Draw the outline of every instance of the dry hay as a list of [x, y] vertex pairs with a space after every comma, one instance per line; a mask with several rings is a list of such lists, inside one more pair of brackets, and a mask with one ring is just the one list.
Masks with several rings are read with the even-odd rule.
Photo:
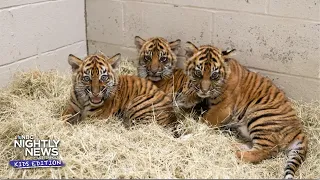
[[[183, 120], [182, 125], [189, 134], [177, 139], [173, 138], [169, 132], [154, 124], [140, 126], [130, 130], [125, 129], [119, 120], [115, 117], [108, 120], [100, 121], [89, 119], [77, 125], [71, 126], [62, 123], [58, 120], [69, 94], [70, 82], [70, 75], [62, 75], [54, 71], [50, 72], [31, 71], [26, 73], [19, 73], [8, 88], [0, 90], [0, 148], [0, 178], [124, 178], [282, 178], [286, 158], [283, 152], [276, 157], [255, 165], [242, 162], [234, 156], [235, 149], [230, 145], [237, 141], [233, 136], [226, 132], [210, 128], [188, 117]], [[13, 147], [13, 141], [17, 135], [34, 135], [39, 138], [48, 138], [61, 140], [59, 153], [66, 166], [61, 168], [44, 168], [24, 170], [11, 168], [8, 160], [24, 158], [23, 153]], [[303, 121], [310, 138], [310, 149], [306, 161], [296, 174], [296, 178], [320, 178], [320, 141], [320, 102], [307, 103], [294, 102], [299, 116]], [[121, 72], [135, 74], [135, 69], [128, 63], [124, 63]]]

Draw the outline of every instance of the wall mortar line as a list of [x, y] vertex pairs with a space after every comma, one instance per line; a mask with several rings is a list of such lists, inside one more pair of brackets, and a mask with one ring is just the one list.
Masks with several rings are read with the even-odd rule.
[[65, 45], [57, 48], [53, 49], [43, 52], [38, 52], [37, 54], [33, 55], [23, 58], [7, 63], [3, 64], [0, 65], [0, 67], [3, 67], [11, 65], [25, 61], [28, 59], [42, 55], [43, 55], [59, 50], [64, 48], [69, 47], [73, 45], [80, 44], [78, 43], [86, 42], [86, 40], [80, 40], [82, 41], [73, 42], [75, 43]]
[[4, 7], [0, 8], [0, 11], [5, 10], [11, 10], [19, 8], [21, 8], [33, 5], [39, 5], [49, 3], [62, 1], [66, 1], [64, 0], [45, 0], [36, 2], [32, 3], [29, 3], [16, 5]]

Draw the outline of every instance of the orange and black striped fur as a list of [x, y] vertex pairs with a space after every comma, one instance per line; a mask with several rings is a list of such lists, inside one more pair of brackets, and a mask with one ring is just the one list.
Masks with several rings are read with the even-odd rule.
[[204, 114], [204, 118], [211, 126], [222, 126], [237, 131], [239, 135], [249, 141], [249, 146], [241, 146], [246, 148], [236, 152], [236, 156], [247, 162], [257, 163], [263, 160], [271, 157], [277, 154], [279, 150], [287, 149], [289, 157], [286, 164], [284, 178], [293, 178], [296, 171], [306, 157], [307, 149], [307, 138], [303, 131], [303, 127], [295, 112], [290, 102], [283, 91], [276, 87], [271, 80], [247, 69], [228, 56], [231, 51], [222, 51], [215, 47], [210, 45], [199, 46], [199, 48], [190, 42], [186, 42], [186, 54], [187, 58], [186, 65], [186, 73], [189, 77], [190, 81], [183, 91], [183, 95], [177, 100], [180, 106], [190, 107], [198, 103], [201, 99], [205, 99], [210, 109]]
[[174, 125], [176, 121], [176, 118], [173, 111], [172, 99], [163, 92], [158, 89], [152, 82], [135, 76], [125, 75], [117, 75], [116, 71], [119, 66], [120, 58], [120, 53], [110, 58], [105, 57], [102, 53], [87, 56], [83, 61], [73, 55], [69, 55], [68, 61], [72, 68], [73, 73], [71, 95], [68, 108], [64, 111], [63, 115], [66, 119], [68, 115], [73, 115], [66, 120], [71, 123], [83, 120], [86, 116], [93, 116], [103, 118], [118, 114], [123, 115], [124, 123], [127, 127], [137, 123], [148, 123], [154, 120], [159, 124], [168, 127]]
[[178, 50], [180, 46], [180, 39], [170, 42], [165, 39], [161, 37], [155, 37], [145, 40], [138, 36], [135, 36], [135, 44], [138, 50], [138, 76], [150, 80], [159, 88], [163, 91], [169, 94], [175, 94], [181, 91], [183, 84], [187, 82], [187, 76], [184, 74], [183, 69], [176, 68], [177, 57], [176, 56]]

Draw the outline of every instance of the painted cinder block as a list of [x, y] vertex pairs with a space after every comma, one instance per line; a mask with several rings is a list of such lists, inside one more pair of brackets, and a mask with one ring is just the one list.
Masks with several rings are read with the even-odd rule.
[[88, 41], [88, 48], [89, 52], [87, 53], [91, 54], [95, 53], [98, 51], [102, 51], [105, 55], [110, 57], [118, 53], [121, 53], [121, 56], [129, 61], [135, 61], [137, 58], [138, 53], [137, 52], [136, 48], [131, 48], [125, 47], [118, 45], [114, 45], [102, 42], [90, 41], [92, 40]]
[[[19, 50], [16, 43], [14, 35], [12, 32], [12, 30], [14, 26], [12, 14], [8, 11], [2, 10], [0, 10], [0, 40], [1, 38], [0, 45], [1, 52], [0, 55], [0, 67], [2, 63], [3, 64], [6, 64], [11, 62], [18, 58], [19, 58]], [[32, 52], [29, 52], [29, 55], [30, 55], [36, 52], [36, 50], [32, 48], [33, 43], [29, 45], [32, 46], [27, 49]], [[24, 52], [27, 53], [28, 53], [28, 52]]]
[[71, 71], [67, 62], [68, 54], [73, 53], [83, 57], [87, 54], [86, 49], [86, 35], [84, 11], [84, 0], [32, 0], [4, 0], [0, 2], [0, 47], [1, 51], [0, 56], [0, 87], [6, 86], [11, 80], [13, 74], [18, 71], [23, 71], [32, 69], [47, 70], [53, 69], [61, 71]]
[[187, 8], [180, 8], [173, 5], [163, 4], [159, 4], [141, 3], [129, 1], [124, 3], [125, 23], [125, 43], [127, 46], [134, 47], [134, 38], [137, 34], [143, 38], [147, 38], [155, 36], [161, 36], [171, 41], [180, 38], [183, 42], [188, 41], [192, 41], [200, 43], [210, 43], [211, 36], [211, 32], [212, 14], [211, 12]]
[[239, 1], [233, 0], [183, 0], [141, 0], [139, 1], [145, 2], [158, 3], [169, 4], [173, 4], [176, 6], [190, 7], [201, 8], [211, 9], [218, 10], [239, 11], [253, 12], [256, 13], [266, 13], [267, 4], [267, 0], [237, 0]]
[[174, 4], [179, 5], [195, 7], [198, 7], [212, 9], [226, 10], [235, 11], [242, 11], [258, 13], [265, 13], [267, 5], [267, 1], [265, 0], [200, 0], [202, 1], [196, 0], [172, 0]]
[[84, 1], [74, 0], [66, 0], [62, 1], [50, 1], [46, 3], [38, 3], [27, 6], [22, 6], [0, 10], [0, 18], [1, 22], [0, 27], [0, 38], [1, 40], [0, 45], [5, 53], [0, 53], [0, 64], [7, 64], [48, 51], [77, 42], [85, 40], [85, 32], [84, 9]]
[[28, 5], [39, 2], [43, 2], [45, 0], [1, 0], [0, 3], [0, 8], [12, 7], [22, 5]]
[[116, 1], [110, 0], [107, 1], [103, 0], [91, 0], [86, 2], [87, 26], [87, 36], [88, 40], [91, 40], [103, 42], [109, 42], [107, 43], [122, 45], [124, 39], [123, 30], [122, 5], [120, 1]]
[[175, 1], [173, 0], [134, 0], [137, 1], [147, 2], [158, 3], [162, 3], [167, 4], [168, 3], [172, 3]]
[[269, 5], [269, 14], [280, 16], [300, 18], [314, 20], [320, 20], [320, 0], [270, 0]]
[[237, 49], [237, 54], [235, 57], [243, 64], [247, 66], [278, 72], [286, 74], [300, 75], [304, 77], [319, 78], [319, 70], [318, 68], [320, 64], [319, 58], [320, 48], [319, 50], [320, 38], [320, 24], [306, 21], [265, 16], [242, 13], [214, 13], [214, 20], [215, 28], [212, 41], [217, 46], [224, 49], [230, 47]]
[[58, 70], [61, 72], [71, 73], [71, 68], [67, 61], [69, 53], [71, 53], [81, 58], [85, 57], [87, 53], [86, 52], [86, 41], [82, 41], [72, 45], [61, 48], [38, 55], [27, 58], [15, 63], [3, 66], [0, 66], [0, 87], [5, 87], [11, 82], [13, 75], [17, 72], [33, 70], [37, 70], [36, 69], [44, 71], [53, 70]]

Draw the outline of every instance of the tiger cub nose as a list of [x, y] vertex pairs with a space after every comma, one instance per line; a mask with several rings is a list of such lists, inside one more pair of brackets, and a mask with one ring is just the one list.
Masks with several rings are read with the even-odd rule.
[[156, 74], [158, 71], [158, 69], [152, 69], [149, 71], [153, 74]]
[[206, 89], [201, 89], [201, 92], [205, 94], [209, 91], [209, 88], [204, 88]]
[[207, 93], [209, 91], [210, 87], [210, 81], [205, 80], [201, 82], [201, 89], [203, 93]]

